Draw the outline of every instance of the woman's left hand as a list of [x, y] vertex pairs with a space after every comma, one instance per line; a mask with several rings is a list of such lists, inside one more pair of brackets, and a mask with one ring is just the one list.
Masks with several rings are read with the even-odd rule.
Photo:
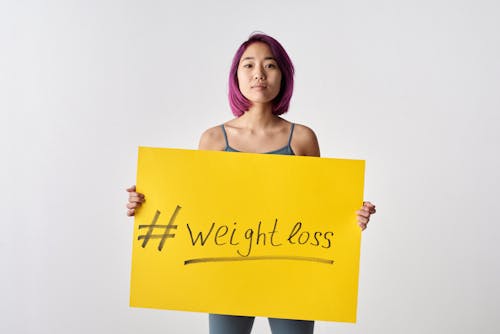
[[363, 205], [360, 210], [357, 211], [358, 223], [362, 230], [365, 230], [372, 214], [376, 213], [375, 205], [370, 202], [364, 202]]

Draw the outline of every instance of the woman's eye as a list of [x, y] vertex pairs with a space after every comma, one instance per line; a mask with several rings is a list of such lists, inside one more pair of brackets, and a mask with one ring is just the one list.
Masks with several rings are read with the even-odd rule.
[[253, 66], [250, 64], [244, 64], [243, 67], [246, 68], [250, 68]]
[[276, 68], [276, 65], [274, 64], [267, 64], [266, 67], [269, 68]]

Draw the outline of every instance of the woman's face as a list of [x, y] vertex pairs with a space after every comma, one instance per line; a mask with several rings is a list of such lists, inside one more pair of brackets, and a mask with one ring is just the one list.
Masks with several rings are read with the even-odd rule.
[[249, 100], [254, 103], [270, 103], [278, 94], [280, 89], [282, 74], [273, 55], [267, 44], [260, 42], [256, 42], [247, 47], [240, 60], [237, 73], [239, 88], [242, 94]]

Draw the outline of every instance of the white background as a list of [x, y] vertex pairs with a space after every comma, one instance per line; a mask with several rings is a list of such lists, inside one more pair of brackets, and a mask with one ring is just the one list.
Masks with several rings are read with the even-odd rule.
[[[208, 333], [206, 314], [129, 308], [128, 304], [132, 230], [132, 220], [125, 216], [126, 187], [135, 182], [137, 145], [196, 148], [202, 130], [232, 118], [227, 101], [227, 76], [234, 51], [256, 29], [276, 37], [285, 46], [296, 66], [296, 90], [287, 119], [313, 127], [318, 136], [323, 156], [367, 159], [365, 198], [377, 203], [378, 212], [363, 235], [359, 290], [358, 323], [352, 324], [317, 322], [316, 333], [499, 333], [500, 325], [496, 321], [500, 296], [499, 203], [500, 39], [500, 3], [496, 1], [425, 0], [383, 1], [246, 1], [29, 1], [0, 1], [0, 143], [1, 147], [0, 333]], [[266, 319], [258, 318], [253, 333], [270, 333]]]

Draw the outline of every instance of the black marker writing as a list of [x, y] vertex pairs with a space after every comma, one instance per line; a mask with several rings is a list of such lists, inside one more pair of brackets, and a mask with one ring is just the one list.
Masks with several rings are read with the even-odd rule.
[[[208, 244], [223, 247], [232, 247], [239, 256], [233, 257], [201, 258], [186, 260], [185, 265], [194, 263], [217, 262], [268, 260], [291, 260], [333, 264], [333, 260], [329, 259], [288, 255], [274, 255], [252, 256], [253, 247], [263, 246], [278, 247], [284, 244], [302, 246], [306, 245], [328, 249], [332, 246], [334, 231], [322, 231], [306, 229], [301, 221], [295, 223], [288, 233], [280, 233], [278, 227], [279, 223], [277, 217], [271, 229], [261, 220], [252, 228], [239, 228], [236, 221], [231, 225], [213, 223], [205, 227], [185, 225], [189, 234], [191, 245], [202, 247]], [[140, 235], [137, 240], [143, 240], [141, 247], [145, 248], [150, 239], [160, 239], [158, 250], [162, 252], [166, 239], [176, 237], [171, 231], [179, 228], [174, 223], [181, 207], [177, 205], [167, 225], [157, 225], [161, 212], [157, 210], [150, 225], [139, 225], [139, 229], [147, 229], [145, 235]], [[163, 229], [163, 234], [153, 234], [154, 229]]]
[[316, 262], [326, 264], [334, 264], [334, 260], [313, 257], [291, 256], [252, 256], [250, 257], [222, 257], [202, 258], [190, 259], [184, 261], [184, 265], [200, 263], [215, 262], [228, 262], [245, 261], [268, 260], [284, 260], [299, 261]]
[[[172, 229], [177, 229], [177, 225], [173, 224], [178, 213], [181, 208], [178, 204], [176, 208], [167, 225], [155, 225], [161, 213], [158, 209], [150, 225], [139, 225], [138, 229], [148, 228], [146, 235], [142, 235], [138, 237], [138, 240], [143, 240], [142, 247], [145, 248], [150, 239], [161, 239], [157, 249], [162, 252], [164, 245], [167, 238], [174, 238], [176, 234], [171, 234], [168, 232]], [[164, 233], [160, 235], [152, 234], [155, 228], [164, 228]]]
[[[204, 229], [197, 230], [189, 224], [186, 224], [192, 246], [205, 246], [205, 244], [213, 244], [217, 246], [241, 246], [234, 250], [242, 257], [246, 257], [250, 256], [255, 246], [265, 246], [278, 247], [283, 245], [280, 241], [278, 227], [278, 219], [275, 219], [272, 229], [266, 228], [264, 223], [260, 220], [255, 228], [239, 229], [236, 222], [231, 227], [224, 224], [219, 225], [214, 222], [208, 227]], [[302, 222], [297, 222], [292, 228], [289, 233], [284, 235], [284, 241], [288, 241], [289, 244], [298, 246], [307, 245], [324, 248], [330, 248], [332, 243], [333, 232], [329, 231], [324, 232], [320, 231], [306, 231]]]
[[292, 229], [287, 240], [292, 244], [297, 244], [303, 245], [309, 242], [310, 245], [316, 246], [320, 246], [321, 239], [317, 239], [323, 235], [323, 239], [327, 242], [327, 245], [321, 245], [322, 248], [330, 248], [331, 244], [331, 240], [327, 235], [333, 236], [334, 233], [330, 231], [324, 233], [319, 231], [314, 232], [313, 236], [314, 240], [311, 240], [311, 232], [307, 231], [301, 231], [302, 227], [302, 222], [297, 222]]
[[193, 233], [189, 225], [190, 224], [186, 224], [187, 227], [191, 238], [192, 245], [195, 246], [197, 243], [199, 239], [202, 246], [204, 246], [208, 238], [214, 229], [215, 223], [212, 223], [210, 229], [207, 234], [203, 238], [203, 233], [201, 230], [195, 238], [193, 238]]

